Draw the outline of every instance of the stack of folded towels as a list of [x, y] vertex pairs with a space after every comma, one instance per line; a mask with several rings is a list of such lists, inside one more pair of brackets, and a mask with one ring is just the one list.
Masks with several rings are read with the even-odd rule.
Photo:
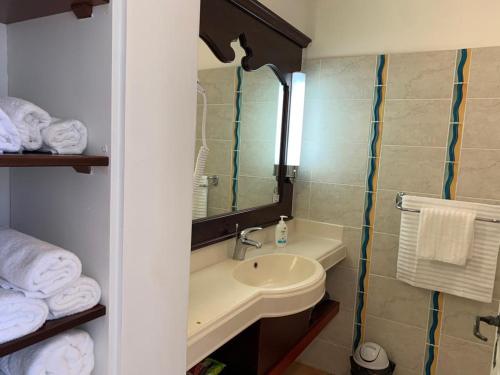
[[[101, 297], [101, 289], [97, 282], [90, 278], [82, 275], [82, 265], [80, 259], [73, 253], [14, 230], [0, 227], [0, 343], [4, 343], [36, 331], [48, 320], [57, 319], [87, 310], [97, 305]], [[85, 332], [75, 331], [61, 335], [52, 339], [0, 359], [0, 369], [6, 374], [38, 374], [43, 373], [66, 374], [90, 374], [93, 367], [93, 346], [91, 338]], [[78, 369], [65, 372], [52, 371], [54, 366]], [[30, 373], [27, 368], [37, 369]]]
[[53, 337], [45, 341], [26, 348], [10, 355], [0, 358], [0, 373], [4, 375], [37, 375], [42, 374], [65, 375], [90, 375], [94, 367], [94, 345], [92, 340], [88, 333], [74, 329]]
[[82, 154], [87, 145], [87, 129], [79, 120], [63, 120], [52, 117], [44, 110], [34, 104], [22, 99], [11, 97], [0, 97], [0, 153], [8, 152], [35, 151], [39, 150], [49, 152], [56, 154]]

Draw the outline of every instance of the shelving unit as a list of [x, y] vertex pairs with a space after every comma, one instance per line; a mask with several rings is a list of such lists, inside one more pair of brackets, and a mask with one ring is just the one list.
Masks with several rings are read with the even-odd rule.
[[73, 167], [78, 172], [88, 174], [91, 172], [91, 168], [95, 166], [109, 166], [109, 158], [106, 156], [80, 155], [60, 155], [38, 154], [5, 154], [0, 156], [0, 167]]
[[0, 23], [8, 24], [21, 21], [72, 11], [74, 12], [76, 17], [80, 19], [87, 18], [92, 16], [93, 7], [109, 3], [109, 0], [0, 0]]
[[[112, 8], [102, 7], [110, 0], [0, 0], [0, 23], [9, 25], [0, 29], [0, 89], [1, 95], [10, 95], [28, 99], [63, 116], [85, 119], [92, 142], [90, 149], [99, 150], [111, 143], [111, 84], [112, 48], [111, 36], [113, 15]], [[108, 167], [111, 159], [105, 155], [55, 155], [39, 153], [0, 154], [0, 224], [63, 246], [77, 255], [85, 265], [85, 271], [93, 276], [101, 285], [104, 295], [108, 295], [110, 230], [106, 225], [110, 218], [111, 176], [107, 173], [97, 173], [90, 178], [81, 179], [71, 173], [65, 173], [58, 168], [42, 171], [43, 167], [70, 167], [80, 173], [90, 174], [93, 167]], [[38, 331], [0, 345], [0, 358], [85, 324], [85, 330], [92, 336], [95, 345], [96, 365], [93, 374], [103, 375], [108, 373], [108, 357], [100, 354], [108, 350], [109, 326], [106, 316], [106, 307], [100, 304], [91, 309], [63, 318], [46, 322]], [[71, 15], [41, 18], [71, 11], [76, 18]], [[88, 22], [76, 20], [92, 17]], [[81, 234], [79, 228], [85, 228], [86, 234]], [[97, 66], [102, 69], [86, 69]], [[33, 53], [37, 59], [30, 58]], [[21, 22], [36, 19], [32, 22]]]
[[17, 339], [0, 345], [0, 357], [10, 354], [37, 343], [47, 339], [65, 331], [71, 329], [88, 322], [103, 316], [106, 314], [106, 308], [102, 305], [98, 305], [93, 308], [78, 314], [56, 320], [48, 321], [37, 331]]

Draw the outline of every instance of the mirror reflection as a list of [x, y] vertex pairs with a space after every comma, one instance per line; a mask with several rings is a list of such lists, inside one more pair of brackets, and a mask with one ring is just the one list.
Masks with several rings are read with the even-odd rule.
[[204, 43], [200, 40], [198, 72], [198, 93], [197, 122], [193, 193], [193, 219], [208, 217], [273, 203], [278, 200], [276, 178], [274, 174], [274, 166], [279, 154], [279, 136], [277, 124], [281, 127], [282, 102], [281, 84], [273, 72], [268, 66], [253, 72], [247, 72], [239, 65], [245, 53], [237, 41], [232, 44], [237, 54], [233, 64], [223, 64], [215, 57]]

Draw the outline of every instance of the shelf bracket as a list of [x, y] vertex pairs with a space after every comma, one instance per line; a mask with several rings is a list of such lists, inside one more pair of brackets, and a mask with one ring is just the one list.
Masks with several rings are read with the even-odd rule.
[[71, 5], [71, 8], [75, 15], [78, 19], [83, 19], [92, 17], [93, 13], [93, 7], [92, 3], [86, 2], [76, 2]]
[[91, 166], [73, 166], [73, 168], [76, 172], [84, 174], [91, 174], [92, 168]]

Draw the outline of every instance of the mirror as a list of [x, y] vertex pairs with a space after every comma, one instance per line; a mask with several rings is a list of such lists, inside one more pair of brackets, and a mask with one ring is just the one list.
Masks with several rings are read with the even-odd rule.
[[[283, 107], [283, 95], [280, 81], [269, 67], [265, 66], [253, 72], [247, 72], [240, 65], [245, 53], [237, 40], [231, 44], [237, 55], [233, 63], [225, 64], [219, 61], [200, 38], [198, 69], [198, 100], [193, 195], [193, 220], [210, 217], [275, 203], [279, 200], [277, 181], [274, 170], [279, 155], [280, 137], [277, 124], [281, 127]], [[206, 108], [203, 102], [206, 95]], [[204, 124], [204, 111], [207, 119]]]

